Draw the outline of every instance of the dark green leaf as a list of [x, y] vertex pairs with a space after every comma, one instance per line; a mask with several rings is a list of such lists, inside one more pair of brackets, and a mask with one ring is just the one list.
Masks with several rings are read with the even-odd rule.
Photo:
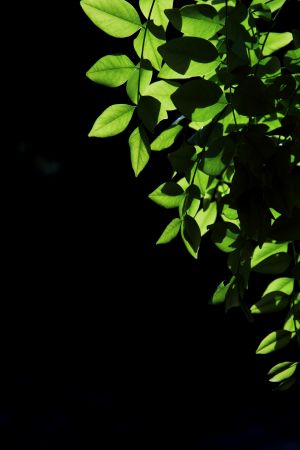
[[191, 247], [194, 253], [197, 254], [199, 249], [201, 238], [200, 228], [194, 218], [188, 215], [185, 215], [183, 225], [183, 233], [184, 237], [187, 242]]
[[289, 302], [289, 296], [282, 292], [278, 291], [274, 291], [268, 293], [263, 296], [261, 300], [251, 307], [252, 314], [270, 313], [280, 311], [284, 309], [288, 306]]
[[231, 163], [234, 153], [235, 149], [235, 145], [233, 141], [230, 136], [223, 136], [213, 141], [208, 147], [207, 151], [206, 151], [202, 160], [201, 169], [207, 174], [212, 176], [216, 176], [221, 174], [227, 166]]
[[186, 82], [172, 95], [172, 100], [179, 111], [190, 119], [201, 122], [210, 120], [216, 116], [227, 104], [225, 97], [220, 87], [211, 81], [199, 78], [199, 79]]
[[258, 116], [268, 114], [273, 112], [274, 108], [274, 101], [268, 92], [266, 87], [260, 79], [254, 76], [251, 76], [244, 79], [236, 88], [232, 97], [232, 101], [233, 105], [239, 114], [249, 116]]
[[142, 96], [139, 102], [137, 111], [140, 119], [147, 129], [151, 132], [153, 132], [156, 125], [162, 120], [168, 118], [166, 111], [161, 107], [161, 103], [155, 98], [150, 96]]

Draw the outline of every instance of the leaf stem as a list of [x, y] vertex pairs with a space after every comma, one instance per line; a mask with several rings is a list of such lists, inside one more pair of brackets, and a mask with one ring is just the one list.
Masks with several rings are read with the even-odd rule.
[[144, 50], [146, 38], [146, 35], [148, 30], [149, 24], [154, 6], [155, 2], [155, 0], [152, 0], [152, 2], [148, 17], [147, 18], [147, 19], [144, 32], [142, 44], [140, 62], [139, 72], [138, 81], [138, 102], [139, 102], [141, 95], [140, 89], [141, 79], [141, 66], [143, 59]]
[[273, 19], [272, 24], [267, 32], [266, 32], [260, 53], [259, 59], [255, 65], [254, 75], [256, 75], [257, 74], [258, 66], [261, 61], [264, 57], [263, 53], [265, 45], [271, 31], [274, 27], [276, 25], [276, 21], [278, 16], [282, 9], [284, 5], [284, 2], [283, 4], [278, 10], [275, 15]]
[[[226, 51], [226, 58], [227, 72], [229, 76], [229, 54], [228, 35], [228, 0], [225, 0], [225, 31]], [[236, 117], [234, 108], [232, 104], [232, 85], [230, 80], [229, 82], [229, 102], [231, 107], [236, 129], [237, 132], [238, 130], [238, 129]]]

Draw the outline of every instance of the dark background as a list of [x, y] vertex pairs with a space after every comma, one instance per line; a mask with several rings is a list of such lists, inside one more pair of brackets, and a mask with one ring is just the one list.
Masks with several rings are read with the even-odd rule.
[[[141, 448], [162, 442], [168, 448], [175, 443], [194, 449], [300, 449], [298, 427], [300, 415], [299, 389], [284, 393], [274, 393], [266, 381], [265, 373], [281, 356], [255, 357], [255, 349], [259, 341], [274, 326], [259, 320], [251, 326], [238, 310], [225, 315], [223, 308], [207, 306], [208, 301], [216, 286], [226, 275], [224, 257], [204, 240], [198, 262], [188, 255], [179, 240], [165, 247], [156, 247], [155, 242], [173, 214], [153, 204], [146, 196], [169, 176], [169, 166], [158, 155], [137, 180], [131, 168], [126, 133], [113, 139], [89, 139], [87, 135], [96, 117], [110, 104], [126, 101], [120, 90], [104, 89], [88, 80], [84, 74], [101, 56], [118, 51], [130, 52], [131, 40], [118, 40], [105, 35], [90, 22], [81, 9], [77, 0], [62, 0], [58, 2], [14, 2], [2, 16], [2, 23], [9, 25], [3, 42], [7, 63], [3, 71], [8, 80], [2, 87], [5, 95], [2, 172], [3, 192], [1, 351], [0, 436], [5, 449], [29, 450], [70, 449], [90, 450], [136, 444]], [[261, 293], [268, 280], [257, 277], [253, 279], [253, 296]], [[296, 25], [295, 10], [286, 13], [287, 31]], [[296, 348], [291, 348], [289, 357], [296, 355]]]

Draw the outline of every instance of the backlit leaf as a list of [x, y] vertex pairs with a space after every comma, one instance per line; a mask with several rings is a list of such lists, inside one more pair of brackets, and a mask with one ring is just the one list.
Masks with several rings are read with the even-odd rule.
[[151, 144], [151, 150], [156, 151], [158, 151], [166, 149], [172, 146], [175, 141], [176, 138], [183, 128], [181, 125], [176, 125], [172, 127], [171, 127], [166, 130], [165, 130], [159, 135], [157, 137]]
[[269, 381], [274, 382], [281, 382], [288, 379], [289, 378], [295, 373], [298, 363], [294, 362], [287, 361], [278, 364], [272, 367], [268, 373], [269, 377]]
[[175, 238], [178, 234], [180, 230], [182, 220], [178, 218], [175, 218], [169, 223], [158, 240], [156, 244], [164, 244], [168, 243]]
[[172, 100], [179, 111], [187, 117], [195, 121], [207, 121], [212, 119], [226, 106], [227, 102], [221, 88], [213, 82], [199, 78], [199, 79], [186, 82], [172, 95]]
[[135, 109], [135, 106], [124, 104], [116, 104], [107, 108], [98, 118], [94, 124], [89, 134], [89, 137], [108, 137], [116, 135], [120, 133], [126, 129], [132, 117], [133, 113]]
[[265, 354], [270, 353], [276, 350], [278, 350], [286, 346], [290, 341], [292, 337], [292, 333], [289, 332], [285, 330], [280, 330], [272, 332], [263, 339], [259, 345], [256, 351], [257, 354]]
[[136, 176], [138, 176], [140, 172], [144, 169], [149, 160], [150, 154], [150, 146], [147, 135], [145, 131], [141, 125], [132, 132], [129, 138], [129, 142], [131, 161], [132, 167]]
[[198, 5], [188, 5], [183, 7], [179, 10], [175, 9], [166, 12], [166, 13], [174, 27], [176, 28], [187, 36], [200, 37], [204, 39], [209, 39], [214, 36], [217, 32], [221, 30], [224, 26], [218, 16], [216, 9], [209, 5], [202, 4]]
[[167, 182], [169, 183], [164, 183], [152, 192], [149, 196], [150, 199], [159, 205], [169, 209], [169, 208], [173, 208], [178, 207], [182, 201], [184, 197], [184, 192], [178, 183], [172, 182]]
[[86, 74], [88, 78], [97, 83], [110, 87], [117, 87], [123, 84], [128, 80], [135, 69], [135, 66], [131, 60], [125, 55], [107, 55], [102, 58], [93, 65]]
[[82, 0], [80, 3], [84, 11], [94, 24], [106, 33], [114, 37], [121, 38], [130, 36], [140, 29], [142, 25], [138, 14], [134, 7], [128, 2], [124, 0]]
[[[284, 47], [288, 45], [293, 40], [293, 36], [292, 33], [288, 32], [284, 32], [280, 33], [276, 32], [270, 32], [266, 40], [263, 50], [263, 56], [267, 56]], [[262, 46], [265, 38], [265, 33], [262, 33], [259, 40]]]
[[[165, 10], [172, 8], [173, 4], [173, 0], [155, 0], [151, 13], [150, 21], [151, 19], [157, 27], [161, 25], [165, 30], [168, 23], [168, 19], [165, 14]], [[152, 4], [152, 0], [139, 0], [139, 5], [142, 12], [144, 16], [148, 19], [150, 12]]]

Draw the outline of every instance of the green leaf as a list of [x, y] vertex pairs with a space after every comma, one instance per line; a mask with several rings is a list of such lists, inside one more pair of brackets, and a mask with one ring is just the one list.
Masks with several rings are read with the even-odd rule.
[[201, 75], [201, 66], [206, 65], [218, 60], [218, 52], [214, 45], [207, 41], [201, 38], [187, 37], [181, 37], [179, 38], [171, 39], [159, 47], [158, 50], [169, 67], [180, 74], [185, 74], [189, 67], [192, 61], [197, 62], [199, 70], [198, 75]]
[[182, 85], [171, 97], [177, 109], [183, 114], [190, 119], [201, 122], [212, 120], [221, 110], [223, 110], [227, 102], [221, 88], [213, 82], [199, 78], [200, 79], [189, 81]]
[[231, 284], [226, 294], [225, 303], [225, 310], [226, 312], [231, 308], [240, 306], [240, 298], [239, 287], [237, 283], [237, 281], [234, 276], [234, 280]]
[[175, 141], [176, 138], [180, 132], [183, 128], [181, 125], [175, 125], [165, 130], [152, 142], [151, 146], [151, 150], [156, 151], [158, 151], [163, 150], [172, 146]]
[[208, 226], [214, 224], [216, 220], [217, 216], [217, 206], [216, 202], [211, 202], [208, 207], [205, 211], [202, 207], [199, 212], [196, 214], [195, 219], [199, 226], [201, 232], [201, 236], [204, 236], [208, 231]]
[[[165, 10], [172, 8], [173, 4], [173, 0], [155, 0], [152, 10], [150, 19], [153, 21], [156, 26], [162, 26], [165, 30], [168, 24], [168, 19], [165, 14]], [[148, 19], [150, 13], [152, 2], [149, 0], [140, 0], [139, 3], [140, 8], [144, 16]]]
[[290, 341], [292, 337], [292, 333], [289, 332], [285, 330], [280, 330], [272, 332], [263, 339], [259, 345], [256, 351], [257, 354], [267, 354], [280, 349], [286, 346]]
[[230, 281], [226, 284], [224, 282], [220, 283], [213, 295], [211, 300], [210, 301], [211, 304], [219, 304], [224, 302], [229, 288], [234, 281], [236, 277], [232, 277]]
[[219, 18], [216, 9], [209, 5], [202, 4], [198, 5], [188, 5], [181, 8], [180, 10], [176, 9], [166, 11], [166, 14], [173, 26], [187, 36], [198, 37], [205, 39], [210, 39], [219, 31], [223, 28], [223, 24]]
[[221, 174], [224, 170], [231, 162], [234, 154], [235, 148], [234, 142], [230, 136], [223, 136], [217, 139], [216, 139], [209, 145], [207, 150], [202, 161], [201, 167], [204, 172], [209, 175], [213, 176], [217, 176]]
[[86, 75], [91, 80], [99, 84], [104, 85], [110, 87], [117, 87], [123, 84], [128, 80], [135, 69], [135, 66], [131, 60], [125, 55], [106, 55], [94, 64], [89, 70]]
[[182, 201], [184, 197], [184, 191], [178, 183], [172, 182], [168, 182], [161, 185], [149, 195], [150, 199], [159, 205], [164, 207], [168, 209], [173, 208], [179, 207], [179, 206]]
[[269, 257], [273, 255], [275, 255], [282, 252], [287, 253], [288, 249], [288, 243], [285, 242], [280, 244], [268, 243], [264, 243], [260, 249], [258, 245], [254, 251], [251, 262], [251, 268], [254, 268]]
[[[162, 45], [165, 41], [165, 34], [160, 30], [155, 28], [153, 24], [149, 23], [146, 31], [145, 25], [140, 31], [137, 37], [134, 41], [134, 47], [137, 54], [141, 59], [141, 57], [145, 60], [149, 60], [154, 68], [159, 71], [161, 69], [162, 61], [162, 57], [157, 48]], [[143, 49], [143, 55], [141, 54]]]
[[294, 287], [294, 279], [292, 278], [285, 277], [281, 277], [272, 281], [267, 287], [263, 294], [263, 296], [271, 292], [279, 291], [284, 293], [287, 295], [291, 295], [293, 291]]
[[[292, 33], [288, 32], [284, 32], [280, 33], [276, 32], [269, 32], [268, 36], [265, 43], [263, 50], [263, 56], [267, 56], [284, 47], [288, 45], [293, 40], [293, 36]], [[261, 33], [259, 41], [262, 46], [265, 39], [265, 37], [266, 33]]]
[[268, 7], [272, 13], [276, 11], [282, 7], [286, 1], [287, 0], [253, 0], [251, 3], [250, 8], [255, 10], [255, 5], [260, 6], [260, 5]]
[[294, 293], [290, 303], [290, 310], [288, 313], [284, 323], [284, 329], [290, 332], [294, 332], [298, 330], [298, 334], [299, 333], [300, 327], [300, 294], [296, 293], [295, 295]]
[[193, 163], [192, 159], [195, 154], [195, 148], [185, 143], [183, 143], [181, 147], [177, 150], [173, 151], [172, 153], [168, 154], [168, 158], [172, 166], [173, 170], [182, 174], [189, 171], [193, 165]]
[[134, 7], [128, 2], [124, 0], [82, 0], [80, 3], [84, 11], [93, 23], [103, 31], [113, 37], [122, 38], [130, 36], [140, 29], [142, 25], [138, 14]]
[[162, 106], [160, 102], [156, 98], [149, 96], [142, 96], [139, 101], [138, 108], [137, 112], [140, 119], [147, 129], [151, 132], [153, 132], [156, 125], [162, 120], [166, 119], [168, 116], [166, 110]]
[[289, 303], [289, 296], [282, 292], [278, 291], [274, 291], [266, 294], [262, 297], [263, 298], [251, 307], [251, 313], [254, 314], [269, 313], [281, 311], [287, 307]]
[[214, 224], [212, 228], [212, 234], [211, 239], [220, 250], [227, 253], [233, 252], [238, 246], [239, 228], [231, 222], [219, 222]]
[[175, 218], [169, 223], [156, 243], [157, 244], [164, 244], [168, 243], [174, 239], [178, 234], [180, 230], [182, 220], [178, 218]]
[[256, 116], [265, 115], [273, 112], [274, 108], [274, 100], [269, 94], [266, 87], [260, 79], [254, 76], [249, 76], [244, 78], [241, 82], [236, 88], [232, 97], [232, 102], [234, 107], [238, 112], [239, 114], [249, 116]]
[[214, 74], [216, 68], [219, 66], [220, 62], [219, 58], [214, 61], [210, 63], [205, 64], [196, 62], [192, 60], [191, 61], [188, 68], [184, 73], [180, 73], [174, 70], [166, 64], [163, 65], [158, 75], [158, 78], [175, 80], [178, 79], [187, 79], [200, 76], [208, 78]]
[[173, 82], [167, 82], [162, 80], [153, 83], [148, 86], [145, 90], [144, 94], [155, 98], [163, 105], [166, 110], [170, 111], [176, 109], [171, 99], [171, 95], [175, 93], [179, 86], [179, 83]]
[[298, 363], [296, 362], [285, 361], [287, 362], [282, 362], [272, 367], [268, 373], [269, 377], [270, 377], [269, 381], [272, 382], [281, 382], [286, 380], [292, 376], [295, 373]]
[[293, 73], [300, 73], [300, 48], [298, 48], [294, 50], [288, 50], [290, 51], [286, 52], [284, 59], [284, 63], [288, 70]]
[[[199, 188], [202, 195], [203, 196], [205, 196], [210, 186], [210, 177], [202, 171], [198, 169], [197, 169], [195, 177], [194, 182]], [[194, 163], [198, 166], [198, 162]]]
[[135, 129], [131, 134], [129, 138], [129, 142], [131, 161], [132, 167], [136, 176], [138, 176], [140, 172], [144, 169], [149, 160], [150, 154], [150, 146], [147, 135], [145, 131], [141, 125]]
[[293, 215], [292, 217], [287, 217], [283, 215], [277, 218], [273, 224], [271, 230], [271, 235], [273, 239], [280, 240], [300, 240], [300, 225], [299, 227], [300, 219], [300, 209], [294, 208]]
[[289, 254], [285, 253], [279, 253], [274, 255], [273, 255], [268, 258], [253, 268], [256, 272], [267, 274], [280, 274], [286, 271], [288, 268], [291, 262], [291, 258]]
[[127, 82], [126, 88], [127, 94], [132, 102], [136, 104], [138, 103], [139, 95], [139, 87], [140, 89], [140, 94], [143, 95], [151, 81], [152, 77], [152, 70], [150, 65], [146, 61], [142, 61], [141, 67], [139, 63], [135, 68]]
[[197, 223], [194, 218], [186, 214], [184, 217], [182, 228], [182, 236], [185, 244], [188, 250], [192, 255], [193, 257], [197, 258], [198, 252], [200, 245], [201, 239], [201, 235], [199, 227]]
[[91, 137], [108, 137], [116, 135], [120, 133], [126, 129], [132, 117], [133, 113], [135, 109], [135, 106], [124, 104], [116, 104], [109, 107], [98, 117], [91, 130], [88, 136]]

